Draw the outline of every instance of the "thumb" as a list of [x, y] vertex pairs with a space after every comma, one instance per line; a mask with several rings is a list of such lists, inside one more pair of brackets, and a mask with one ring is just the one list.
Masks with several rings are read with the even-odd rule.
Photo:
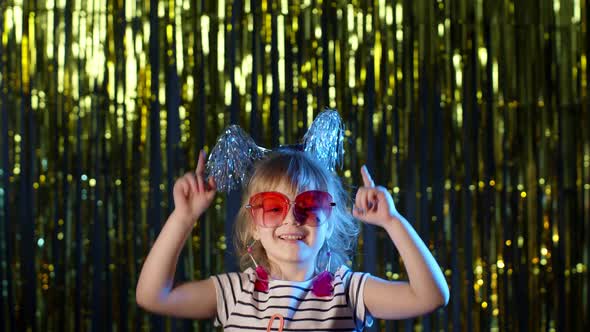
[[187, 183], [182, 183], [180, 189], [181, 194], [182, 192], [182, 196], [186, 197], [187, 196], [189, 195], [189, 187], [185, 184]]
[[217, 190], [217, 186], [215, 180], [213, 176], [210, 176], [208, 180], [209, 189], [212, 191], [216, 191]]
[[364, 209], [360, 208], [356, 206], [353, 206], [352, 210], [352, 214], [355, 218], [359, 219], [363, 217], [364, 217]]

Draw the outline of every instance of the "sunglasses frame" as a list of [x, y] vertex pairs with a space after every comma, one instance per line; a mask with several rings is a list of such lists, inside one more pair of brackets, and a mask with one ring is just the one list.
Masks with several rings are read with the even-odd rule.
[[[319, 192], [323, 194], [327, 194], [331, 202], [329, 204], [329, 212], [326, 219], [331, 215], [332, 209], [337, 204], [333, 200], [333, 198], [329, 192], [320, 190], [308, 190], [298, 194], [292, 202], [289, 197], [282, 193], [274, 191], [262, 192], [257, 193], [251, 196], [249, 200], [249, 204], [245, 205], [245, 208], [250, 210], [250, 213], [254, 222], [259, 226], [268, 228], [277, 227], [284, 222], [289, 212], [295, 207], [297, 203], [297, 199], [302, 195], [312, 193]], [[287, 211], [281, 219], [280, 224], [267, 226], [264, 222], [264, 219], [260, 222], [256, 222], [256, 218], [254, 215], [254, 208], [257, 208], [251, 204], [254, 198], [265, 194], [272, 194], [282, 199], [283, 203], [289, 206], [288, 207]], [[317, 227], [321, 225], [319, 221], [314, 225], [308, 224], [306, 221], [307, 217], [302, 221], [297, 220], [297, 216], [293, 209], [293, 212], [297, 222], [301, 225], [306, 225], [313, 227]]]

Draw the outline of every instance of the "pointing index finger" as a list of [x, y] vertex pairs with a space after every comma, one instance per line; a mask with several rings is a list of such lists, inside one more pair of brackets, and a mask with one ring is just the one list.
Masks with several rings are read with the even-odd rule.
[[205, 168], [205, 151], [203, 150], [201, 150], [199, 154], [198, 162], [196, 170], [196, 174], [199, 175], [200, 175], [204, 174]]
[[361, 168], [361, 173], [363, 180], [364, 186], [369, 187], [374, 187], [375, 185], [375, 184], [365, 164]]

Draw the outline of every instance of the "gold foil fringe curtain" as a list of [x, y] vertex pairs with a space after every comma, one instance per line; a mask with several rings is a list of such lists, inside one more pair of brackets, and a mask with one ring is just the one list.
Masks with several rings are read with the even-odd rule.
[[[198, 149], [210, 149], [223, 127], [236, 122], [249, 130], [260, 145], [271, 147], [300, 140], [312, 118], [325, 106], [339, 109], [346, 122], [347, 151], [342, 176], [353, 187], [360, 183], [359, 166], [367, 162], [377, 181], [392, 190], [400, 211], [408, 216], [437, 257], [452, 287], [450, 305], [426, 317], [405, 322], [379, 322], [377, 328], [419, 327], [425, 330], [481, 331], [486, 330], [577, 331], [590, 329], [588, 270], [590, 234], [590, 144], [588, 104], [588, 7], [585, 1], [314, 1], [207, 1], [7, 0], [0, 2], [0, 269], [1, 275], [0, 330], [209, 330], [210, 323], [161, 319], [139, 310], [134, 301], [135, 284], [141, 264], [170, 209], [173, 179], [195, 166]], [[194, 230], [179, 263], [178, 280], [189, 280], [235, 268], [231, 254], [231, 219], [239, 206], [238, 194], [220, 197]], [[354, 266], [392, 280], [405, 279], [402, 262], [382, 232], [365, 227]]]

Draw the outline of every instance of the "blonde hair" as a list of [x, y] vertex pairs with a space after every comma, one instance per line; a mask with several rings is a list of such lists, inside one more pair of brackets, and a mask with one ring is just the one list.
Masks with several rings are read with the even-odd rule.
[[[350, 202], [349, 195], [344, 189], [338, 176], [321, 165], [312, 157], [308, 153], [294, 150], [283, 149], [272, 153], [255, 164], [253, 173], [243, 191], [242, 204], [236, 219], [234, 230], [234, 243], [240, 262], [241, 270], [254, 265], [248, 254], [248, 247], [254, 243], [254, 236], [255, 226], [251, 221], [250, 212], [245, 207], [251, 195], [258, 192], [267, 191], [284, 183], [294, 192], [300, 192], [311, 189], [324, 190], [331, 194], [336, 204], [332, 211], [328, 227], [329, 236], [316, 257], [315, 269], [318, 273], [326, 269], [328, 247], [331, 254], [330, 270], [334, 271], [342, 264], [349, 265], [351, 255], [356, 246], [356, 242], [359, 232], [359, 225], [349, 212]], [[258, 240], [252, 247], [252, 255], [258, 264], [270, 270], [271, 266], [265, 251]]]

